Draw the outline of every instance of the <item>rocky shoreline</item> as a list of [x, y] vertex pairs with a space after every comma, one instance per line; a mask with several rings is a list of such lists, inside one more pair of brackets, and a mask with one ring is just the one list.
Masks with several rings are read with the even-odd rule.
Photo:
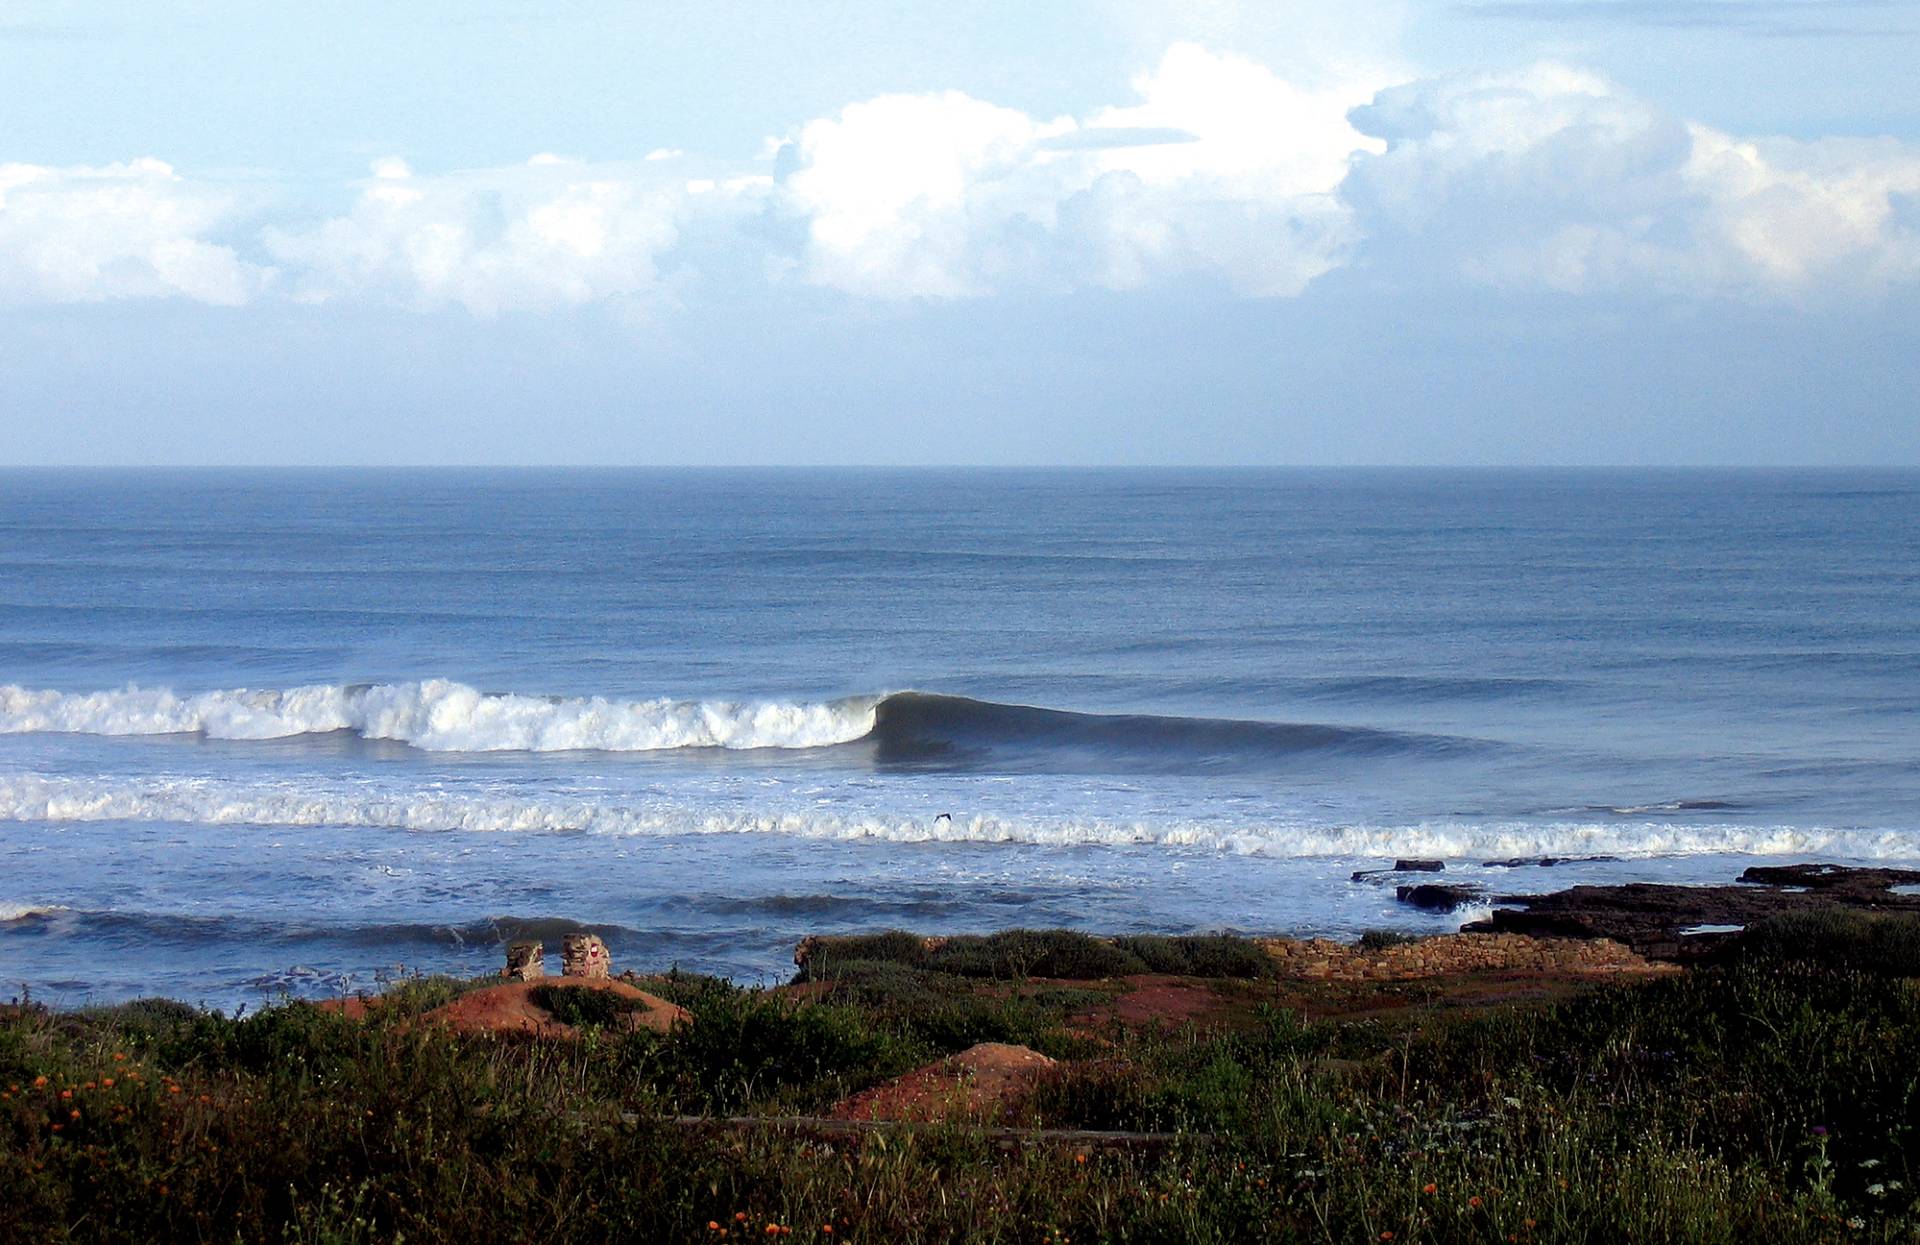
[[1749, 868], [1732, 885], [1696, 886], [1646, 883], [1579, 885], [1557, 892], [1499, 895], [1490, 917], [1463, 926], [1463, 932], [1614, 940], [1652, 959], [1683, 961], [1712, 955], [1752, 923], [1771, 917], [1833, 909], [1880, 913], [1920, 913], [1920, 893], [1903, 893], [1904, 888], [1920, 888], [1920, 871], [1805, 863]]

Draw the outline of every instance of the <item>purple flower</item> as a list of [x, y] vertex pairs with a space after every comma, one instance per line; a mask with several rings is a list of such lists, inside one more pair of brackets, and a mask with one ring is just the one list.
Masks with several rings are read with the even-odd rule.
[[1825, 1137], [1828, 1133], [1828, 1129], [1823, 1125], [1814, 1125], [1811, 1130], [1814, 1136], [1821, 1137]]

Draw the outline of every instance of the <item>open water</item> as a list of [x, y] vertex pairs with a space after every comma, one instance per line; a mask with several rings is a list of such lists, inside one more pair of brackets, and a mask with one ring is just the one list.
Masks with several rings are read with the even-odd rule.
[[[617, 963], [780, 980], [802, 934], [895, 926], [945, 933], [1029, 924], [1111, 931], [1449, 929], [1467, 915], [1422, 916], [1347, 874], [1403, 855], [1446, 856], [1449, 874], [1516, 891], [1606, 879], [1724, 880], [1755, 858], [1920, 862], [1920, 472], [935, 471], [0, 472], [0, 990], [78, 1004], [156, 993], [222, 1005], [369, 986], [393, 972], [493, 970], [504, 940], [587, 925], [604, 934]], [[1542, 868], [1486, 862], [1539, 855], [1620, 858]]]

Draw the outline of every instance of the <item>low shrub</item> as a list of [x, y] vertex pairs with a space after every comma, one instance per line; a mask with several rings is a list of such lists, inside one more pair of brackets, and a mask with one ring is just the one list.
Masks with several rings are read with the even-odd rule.
[[1273, 961], [1251, 940], [1225, 935], [1142, 935], [1110, 939], [1068, 930], [1008, 930], [990, 935], [958, 935], [933, 941], [904, 931], [822, 938], [802, 968], [799, 980], [840, 980], [849, 970], [866, 971], [882, 963], [962, 977], [1007, 980], [1042, 977], [1090, 980], [1149, 972], [1229, 978], [1256, 978], [1274, 975]]
[[969, 977], [1018, 980], [1036, 976], [1088, 980], [1146, 972], [1147, 964], [1133, 953], [1105, 939], [1067, 930], [1012, 930], [985, 936], [952, 937], [930, 951], [924, 965], [933, 970]]
[[713, 992], [692, 1006], [693, 1024], [675, 1027], [663, 1037], [635, 1035], [636, 1072], [680, 1112], [727, 1114], [755, 1105], [793, 1109], [822, 1107], [861, 1088], [924, 1062], [932, 1052], [914, 1039], [856, 1009], [840, 1005], [793, 1002], [762, 991]]
[[1384, 929], [1368, 929], [1361, 934], [1357, 944], [1361, 950], [1369, 952], [1378, 952], [1420, 941], [1418, 937], [1404, 932]]
[[1782, 914], [1757, 921], [1742, 932], [1734, 945], [1737, 957], [1748, 960], [1815, 963], [1899, 976], [1920, 976], [1920, 915], [1905, 913], [1876, 913], [1830, 906], [1797, 913]]
[[1227, 935], [1195, 935], [1173, 936], [1144, 935], [1120, 938], [1116, 943], [1119, 948], [1139, 958], [1151, 972], [1202, 977], [1252, 979], [1271, 977], [1276, 974], [1276, 965], [1272, 957], [1251, 940]]
[[604, 1027], [618, 1023], [641, 1007], [639, 1001], [610, 991], [575, 985], [544, 983], [532, 988], [528, 994], [529, 1000], [547, 1012], [558, 1022], [575, 1027]]

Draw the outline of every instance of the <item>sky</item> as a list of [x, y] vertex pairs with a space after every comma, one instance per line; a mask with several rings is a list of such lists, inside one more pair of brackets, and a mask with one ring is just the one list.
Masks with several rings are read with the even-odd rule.
[[330, 0], [306, 5], [0, 1], [0, 464], [869, 464], [1920, 465], [1920, 11], [1920, 0], [1093, 0], [854, 3], [850, 0]]

